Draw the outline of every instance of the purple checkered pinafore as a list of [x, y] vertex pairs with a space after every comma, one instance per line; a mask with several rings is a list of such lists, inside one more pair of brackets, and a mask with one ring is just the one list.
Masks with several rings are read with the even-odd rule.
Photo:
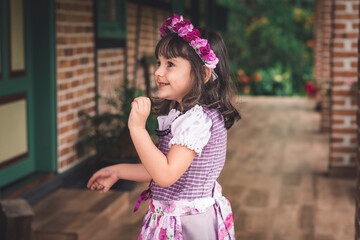
[[[226, 156], [227, 133], [222, 115], [215, 109], [210, 109], [196, 105], [195, 108], [204, 112], [212, 122], [210, 130], [211, 134], [207, 143], [202, 149], [201, 153], [196, 156], [189, 167], [185, 172], [175, 183], [168, 187], [161, 187], [152, 181], [150, 185], [151, 191], [149, 209], [145, 217], [138, 239], [183, 239], [181, 220], [181, 216], [191, 215], [204, 213], [214, 206], [217, 222], [217, 235], [218, 239], [235, 239], [233, 221], [231, 207], [229, 202], [221, 193], [221, 187], [216, 181], [224, 165]], [[159, 134], [157, 146], [166, 156], [170, 149], [169, 144], [174, 137], [171, 129], [166, 130]]]

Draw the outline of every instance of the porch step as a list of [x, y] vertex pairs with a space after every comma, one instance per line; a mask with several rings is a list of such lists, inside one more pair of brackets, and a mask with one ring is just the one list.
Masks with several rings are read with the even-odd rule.
[[111, 224], [109, 224], [102, 228], [98, 231], [90, 238], [87, 240], [114, 240], [125, 239], [123, 240], [132, 239], [137, 239], [145, 214], [149, 209], [148, 205], [148, 201], [142, 202], [138, 211], [134, 213], [133, 210], [136, 203], [140, 194], [143, 190], [147, 189], [149, 183], [138, 183], [134, 190], [129, 193], [130, 204], [124, 213], [115, 217]]
[[104, 194], [94, 191], [83, 189], [60, 189], [36, 204], [33, 208], [35, 215], [32, 226], [33, 231], [32, 240], [85, 240], [89, 239], [101, 229], [108, 225], [112, 221], [123, 214], [129, 207], [129, 192], [111, 191]]

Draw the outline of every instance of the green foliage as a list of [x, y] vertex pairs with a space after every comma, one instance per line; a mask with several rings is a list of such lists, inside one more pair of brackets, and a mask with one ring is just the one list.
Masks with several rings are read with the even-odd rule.
[[[144, 92], [140, 89], [131, 87], [126, 78], [124, 86], [115, 89], [116, 98], [110, 98], [99, 95], [99, 99], [103, 100], [109, 108], [111, 108], [115, 110], [92, 116], [84, 112], [79, 113], [80, 117], [89, 121], [90, 126], [87, 130], [85, 137], [78, 143], [77, 150], [79, 156], [83, 155], [90, 149], [95, 148], [99, 157], [116, 157], [124, 159], [125, 158], [136, 158], [137, 156], [136, 151], [133, 145], [127, 125], [128, 120], [131, 110], [131, 103], [135, 97], [142, 96]], [[155, 130], [157, 127], [157, 121], [155, 116], [150, 115], [146, 124], [146, 127], [153, 139], [155, 139]]]
[[291, 70], [284, 71], [281, 64], [277, 64], [272, 68], [264, 69], [257, 72], [262, 76], [262, 81], [260, 82], [251, 82], [258, 84], [257, 89], [259, 89], [259, 91], [257, 92], [253, 92], [254, 95], [269, 95], [288, 96], [292, 94], [293, 92], [293, 87], [292, 82], [290, 78], [291, 74]]
[[[251, 94], [264, 94], [285, 95], [300, 94], [304, 92], [304, 85], [306, 81], [313, 81], [313, 16], [314, 0], [303, 0], [299, 1], [289, 0], [225, 0], [226, 3], [229, 8], [229, 23], [228, 30], [224, 35], [224, 39], [227, 45], [231, 65], [235, 71], [242, 69], [250, 79], [257, 73], [261, 73], [263, 81], [258, 82], [250, 81], [249, 85], [251, 89]], [[276, 82], [272, 81], [274, 74], [283, 76], [283, 80]], [[241, 83], [237, 85], [242, 92], [245, 85]]]

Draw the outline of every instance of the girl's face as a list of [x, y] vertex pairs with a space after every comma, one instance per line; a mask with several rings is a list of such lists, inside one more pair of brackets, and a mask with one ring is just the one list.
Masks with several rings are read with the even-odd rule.
[[193, 83], [193, 79], [191, 75], [191, 65], [189, 61], [183, 58], [179, 57], [168, 59], [160, 55], [157, 61], [157, 68], [155, 72], [155, 78], [158, 88], [158, 97], [163, 98], [169, 100], [175, 100], [180, 103], [185, 95], [189, 92], [192, 87]]

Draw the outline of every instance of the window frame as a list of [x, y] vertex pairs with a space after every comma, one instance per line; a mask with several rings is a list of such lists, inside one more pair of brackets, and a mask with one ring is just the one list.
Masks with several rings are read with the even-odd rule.
[[109, 21], [105, 20], [104, 8], [106, 8], [106, 4], [111, 4], [110, 0], [99, 0], [95, 2], [95, 21], [96, 31], [95, 29], [96, 37], [96, 48], [99, 49], [126, 47], [127, 28], [126, 15], [126, 0], [112, 0], [116, 5], [116, 21]]
[[9, 43], [8, 41], [9, 49], [8, 55], [9, 59], [9, 77], [11, 78], [15, 78], [22, 77], [26, 76], [26, 70], [27, 66], [26, 59], [26, 43], [25, 45], [26, 39], [26, 34], [25, 13], [25, 7], [24, 9], [25, 2], [24, 0], [20, 0], [22, 3], [22, 26], [23, 26], [22, 30], [23, 42], [22, 41], [23, 47], [23, 59], [24, 69], [20, 70], [13, 70], [12, 67], [12, 44], [11, 39], [12, 41], [11, 32], [12, 28], [10, 27], [12, 26], [11, 19], [12, 18], [11, 13], [11, 5], [9, 0], [8, 2], [8, 37]]

